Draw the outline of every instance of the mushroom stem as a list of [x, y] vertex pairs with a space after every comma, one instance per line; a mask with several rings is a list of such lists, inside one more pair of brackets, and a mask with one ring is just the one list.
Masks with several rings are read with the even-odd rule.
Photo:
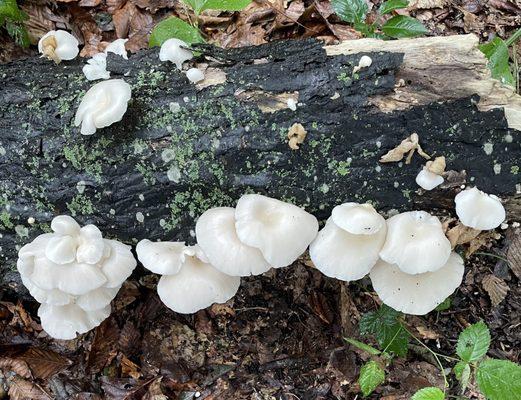
[[62, 61], [61, 60], [55, 52], [56, 49], [58, 45], [55, 36], [50, 36], [46, 37], [42, 42], [43, 49], [42, 56], [54, 61], [57, 65], [58, 64]]

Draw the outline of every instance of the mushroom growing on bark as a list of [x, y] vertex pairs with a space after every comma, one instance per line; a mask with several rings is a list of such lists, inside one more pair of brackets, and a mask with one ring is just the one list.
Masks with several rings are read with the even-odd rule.
[[490, 230], [499, 227], [506, 217], [505, 209], [500, 200], [497, 196], [487, 194], [474, 187], [474, 188], [465, 190], [457, 194], [455, 198], [456, 208], [456, 213], [463, 224], [471, 228], [481, 230]]
[[180, 71], [184, 62], [193, 58], [193, 53], [187, 49], [189, 47], [187, 43], [179, 39], [172, 38], [165, 41], [161, 46], [159, 54], [160, 61], [169, 61], [175, 64]]
[[95, 133], [98, 128], [106, 127], [121, 120], [127, 109], [128, 102], [131, 97], [131, 86], [121, 79], [113, 79], [97, 83], [90, 88], [84, 95], [76, 113], [75, 120], [75, 126], [81, 126], [81, 134], [86, 135], [91, 135]]
[[256, 194], [247, 194], [240, 197], [235, 210], [235, 225], [238, 238], [242, 243], [260, 250], [264, 258], [271, 266], [278, 268], [290, 265], [301, 255], [315, 238], [318, 232], [318, 222], [316, 218], [299, 207], [279, 200]]
[[369, 204], [345, 203], [334, 208], [331, 217], [310, 246], [310, 257], [316, 267], [327, 276], [346, 281], [361, 279], [368, 273], [378, 260], [380, 251], [385, 241], [387, 229], [385, 219]]
[[42, 56], [54, 61], [57, 64], [64, 60], [72, 60], [79, 54], [79, 42], [73, 35], [66, 31], [62, 30], [53, 30], [45, 34], [38, 42], [38, 49]]
[[59, 216], [54, 218], [51, 224], [52, 233], [42, 234], [20, 249], [17, 264], [23, 283], [35, 299], [42, 304], [39, 311], [43, 329], [54, 338], [63, 339], [72, 339], [79, 333], [83, 333], [98, 325], [110, 314], [110, 303], [117, 293], [122, 284], [132, 272], [137, 263], [131, 252], [130, 247], [114, 240], [104, 239], [98, 228], [93, 225], [80, 226], [74, 219], [68, 216]]

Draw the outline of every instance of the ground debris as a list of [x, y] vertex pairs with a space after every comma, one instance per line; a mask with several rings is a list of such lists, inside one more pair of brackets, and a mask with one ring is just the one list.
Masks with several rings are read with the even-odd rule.
[[499, 278], [492, 274], [489, 274], [484, 277], [482, 281], [483, 288], [484, 288], [490, 297], [493, 307], [495, 307], [502, 302], [505, 298], [509, 290], [509, 288], [505, 281]]
[[402, 141], [398, 146], [391, 150], [380, 158], [380, 162], [384, 163], [401, 161], [407, 153], [406, 164], [410, 164], [414, 152], [418, 152], [419, 155], [428, 160], [432, 157], [425, 153], [419, 143], [419, 137], [417, 133], [413, 133], [407, 138]]

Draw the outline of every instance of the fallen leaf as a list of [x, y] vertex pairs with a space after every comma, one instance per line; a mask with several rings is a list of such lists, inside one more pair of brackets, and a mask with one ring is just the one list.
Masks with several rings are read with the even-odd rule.
[[303, 143], [306, 137], [307, 133], [305, 129], [302, 124], [298, 123], [294, 123], [289, 129], [287, 136], [289, 140], [288, 145], [293, 150], [298, 150], [301, 143]]
[[456, 226], [450, 229], [446, 234], [451, 244], [452, 248], [453, 248], [457, 245], [465, 244], [470, 242], [476, 238], [482, 231], [467, 227], [462, 224], [463, 223], [458, 222]]
[[4, 358], [0, 358], [0, 369], [5, 371], [10, 370], [14, 372], [20, 376], [24, 378], [32, 378], [32, 374], [26, 362], [22, 360], [13, 358], [6, 357]]
[[163, 394], [161, 387], [161, 383], [162, 377], [158, 377], [160, 378], [155, 379], [150, 385], [147, 392], [143, 398], [143, 400], [168, 400], [167, 396]]
[[412, 11], [420, 9], [424, 9], [443, 8], [447, 5], [448, 1], [449, 0], [412, 0], [409, 4], [407, 8], [408, 11]]
[[116, 355], [115, 347], [119, 338], [119, 330], [113, 318], [111, 317], [102, 322], [96, 329], [95, 334], [87, 360], [87, 364], [86, 369], [91, 373], [96, 373], [102, 370], [105, 366], [109, 364]]
[[513, 273], [521, 280], [521, 230], [518, 229], [514, 232], [513, 237], [507, 251], [507, 257], [508, 263]]
[[18, 377], [14, 377], [10, 384], [8, 394], [11, 400], [47, 400], [52, 399], [41, 388], [34, 383], [22, 378]]
[[19, 358], [27, 363], [33, 374], [37, 378], [46, 380], [71, 365], [71, 361], [70, 360], [55, 352], [50, 350], [32, 347], [22, 354]]
[[133, 378], [137, 380], [138, 379], [142, 376], [141, 372], [139, 371], [140, 367], [130, 360], [124, 355], [123, 355], [121, 359], [121, 370], [123, 376], [128, 376]]
[[121, 330], [118, 345], [120, 351], [130, 356], [134, 355], [141, 342], [141, 334], [137, 329], [132, 321], [126, 321], [122, 329]]
[[492, 274], [489, 274], [483, 278], [482, 283], [483, 288], [486, 290], [491, 300], [493, 307], [497, 306], [497, 305], [503, 301], [506, 296], [509, 289], [508, 285], [501, 279]]
[[469, 246], [466, 252], [466, 256], [468, 257], [470, 256], [482, 247], [489, 247], [493, 241], [500, 239], [501, 235], [493, 231], [485, 232], [479, 235], [474, 239], [470, 241]]
[[440, 336], [440, 335], [432, 330], [424, 326], [419, 325], [415, 327], [419, 334], [421, 338], [426, 339], [437, 340]]

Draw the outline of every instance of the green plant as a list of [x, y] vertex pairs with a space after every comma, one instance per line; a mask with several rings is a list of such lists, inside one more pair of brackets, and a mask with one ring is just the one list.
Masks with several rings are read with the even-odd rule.
[[491, 341], [489, 329], [484, 322], [479, 322], [466, 328], [459, 336], [456, 349], [456, 357], [449, 356], [435, 352], [410, 332], [404, 324], [402, 314], [384, 305], [376, 311], [365, 314], [360, 321], [360, 331], [362, 335], [371, 334], [382, 349], [381, 350], [352, 338], [344, 339], [350, 344], [368, 353], [372, 358], [362, 366], [359, 377], [360, 390], [364, 396], [369, 395], [377, 386], [385, 381], [385, 369], [392, 361], [395, 356], [406, 356], [410, 340], [414, 340], [419, 344], [435, 359], [445, 382], [443, 389], [432, 387], [424, 388], [415, 393], [411, 400], [444, 400], [446, 396], [446, 390], [449, 386], [448, 378], [441, 360], [454, 363], [453, 369], [454, 375], [459, 384], [460, 392], [462, 396], [471, 382], [475, 382], [483, 395], [489, 400], [521, 400], [521, 366], [508, 360], [499, 360], [486, 357]]
[[496, 37], [489, 42], [478, 47], [484, 54], [488, 60], [488, 66], [491, 71], [493, 77], [499, 80], [503, 83], [512, 86], [516, 86], [517, 80], [517, 70], [515, 76], [512, 72], [510, 62], [509, 47], [513, 45], [521, 36], [521, 28], [519, 28], [510, 38], [506, 40]]
[[3, 26], [7, 31], [10, 36], [14, 39], [17, 44], [24, 47], [28, 47], [30, 43], [28, 34], [23, 22], [27, 20], [28, 16], [24, 11], [20, 10], [15, 0], [0, 0], [0, 26]]
[[343, 20], [349, 23], [353, 24], [354, 28], [367, 37], [379, 38], [383, 39], [390, 38], [404, 38], [424, 35], [428, 32], [421, 22], [414, 18], [408, 16], [396, 15], [386, 20], [385, 16], [391, 14], [394, 10], [406, 8], [408, 5], [408, 0], [387, 0], [383, 2], [379, 8], [374, 22], [367, 22], [368, 4], [363, 0], [331, 0], [332, 7], [336, 14]]
[[[197, 19], [188, 23], [181, 19], [176, 17], [169, 17], [156, 25], [151, 33], [149, 41], [149, 47], [161, 46], [163, 42], [171, 38], [176, 38], [184, 41], [189, 44], [205, 42], [198, 28], [198, 23]], [[197, 17], [205, 10], [236, 11], [240, 11], [250, 4], [252, 0], [183, 0], [184, 3], [192, 9]]]

